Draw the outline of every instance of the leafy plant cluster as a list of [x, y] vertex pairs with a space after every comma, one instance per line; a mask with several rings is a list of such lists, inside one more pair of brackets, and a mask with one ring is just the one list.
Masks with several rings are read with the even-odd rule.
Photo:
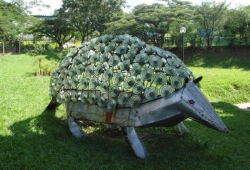
[[34, 44], [36, 45], [30, 44], [25, 46], [24, 47], [24, 52], [27, 52], [29, 55], [34, 56], [42, 55], [45, 51], [46, 50], [45, 45], [39, 44]]
[[52, 72], [57, 68], [58, 64], [58, 62], [54, 60], [49, 60], [45, 58], [47, 57], [40, 55], [39, 55], [35, 57], [33, 71], [34, 69], [34, 75], [37, 76], [51, 76]]

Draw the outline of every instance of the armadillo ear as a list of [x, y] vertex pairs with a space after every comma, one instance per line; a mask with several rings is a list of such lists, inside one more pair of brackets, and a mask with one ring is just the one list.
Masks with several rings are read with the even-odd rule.
[[201, 76], [197, 78], [196, 78], [193, 82], [196, 84], [200, 82], [201, 81], [203, 77]]

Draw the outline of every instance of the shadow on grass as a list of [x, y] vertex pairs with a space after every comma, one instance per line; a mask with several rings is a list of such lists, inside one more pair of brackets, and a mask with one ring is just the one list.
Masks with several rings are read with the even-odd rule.
[[59, 61], [63, 59], [66, 55], [68, 52], [69, 51], [63, 50], [65, 51], [53, 50], [46, 50], [44, 53], [45, 58], [49, 60], [55, 60]]
[[108, 137], [102, 130], [98, 129], [85, 138], [81, 139], [75, 139], [71, 134], [68, 128], [66, 120], [56, 116], [56, 112], [44, 110], [39, 116], [14, 123], [10, 128], [12, 134], [8, 136], [0, 136], [0, 141], [1, 145], [0, 152], [0, 161], [1, 159], [0, 169], [57, 169], [61, 168], [76, 169], [145, 169], [187, 169], [191, 168], [204, 169], [245, 169], [249, 164], [248, 162], [250, 155], [245, 147], [249, 142], [250, 130], [249, 113], [241, 110], [231, 104], [223, 102], [211, 103], [219, 113], [223, 113], [221, 117], [231, 132], [226, 135], [207, 128], [195, 122], [187, 120], [185, 123], [191, 132], [189, 135], [182, 137], [178, 135], [170, 128], [152, 128], [138, 129], [139, 134], [147, 137], [144, 142], [150, 154], [149, 157], [143, 160], [136, 158], [125, 141], [122, 135], [115, 137]]
[[186, 62], [188, 66], [194, 66], [212, 68], [240, 68], [246, 70], [250, 70], [250, 66], [249, 68], [250, 62], [250, 50], [244, 50], [234, 51], [230, 49], [222, 49], [220, 50], [219, 50], [208, 52], [203, 51], [197, 52], [193, 54], [187, 54], [186, 57], [185, 64]]
[[227, 126], [231, 134], [238, 131], [239, 130], [247, 134], [248, 134], [248, 138], [250, 141], [250, 123], [249, 119], [250, 115], [250, 111], [243, 110], [232, 104], [224, 102], [215, 102], [217, 103], [212, 103], [213, 106], [221, 116], [223, 120]]
[[35, 77], [36, 76], [34, 72], [28, 72], [24, 75], [27, 77]]

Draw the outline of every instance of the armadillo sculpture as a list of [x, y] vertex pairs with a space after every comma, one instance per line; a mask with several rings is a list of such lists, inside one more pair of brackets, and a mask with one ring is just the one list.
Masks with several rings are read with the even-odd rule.
[[52, 99], [47, 108], [52, 110], [64, 102], [67, 114], [69, 129], [75, 137], [83, 137], [85, 134], [75, 121], [78, 120], [86, 120], [121, 126], [126, 133], [126, 137], [136, 156], [140, 158], [144, 158], [149, 154], [137, 134], [134, 128], [141, 127], [170, 127], [176, 125], [181, 134], [189, 132], [181, 121], [191, 118], [204, 125], [219, 131], [227, 133], [228, 129], [203, 94], [196, 85], [202, 78], [195, 79], [191, 71], [187, 69], [182, 61], [172, 53], [157, 47], [148, 45], [144, 42], [137, 38], [129, 35], [104, 35], [86, 42], [72, 50], [61, 62], [58, 68], [53, 72], [50, 83], [50, 92]]

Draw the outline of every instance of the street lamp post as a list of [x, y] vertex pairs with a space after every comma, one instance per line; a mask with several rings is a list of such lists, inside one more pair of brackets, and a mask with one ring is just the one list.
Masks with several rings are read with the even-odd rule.
[[181, 27], [180, 30], [181, 35], [182, 33], [182, 56], [183, 60], [182, 58], [184, 64], [184, 35], [186, 31], [186, 28], [185, 27]]

